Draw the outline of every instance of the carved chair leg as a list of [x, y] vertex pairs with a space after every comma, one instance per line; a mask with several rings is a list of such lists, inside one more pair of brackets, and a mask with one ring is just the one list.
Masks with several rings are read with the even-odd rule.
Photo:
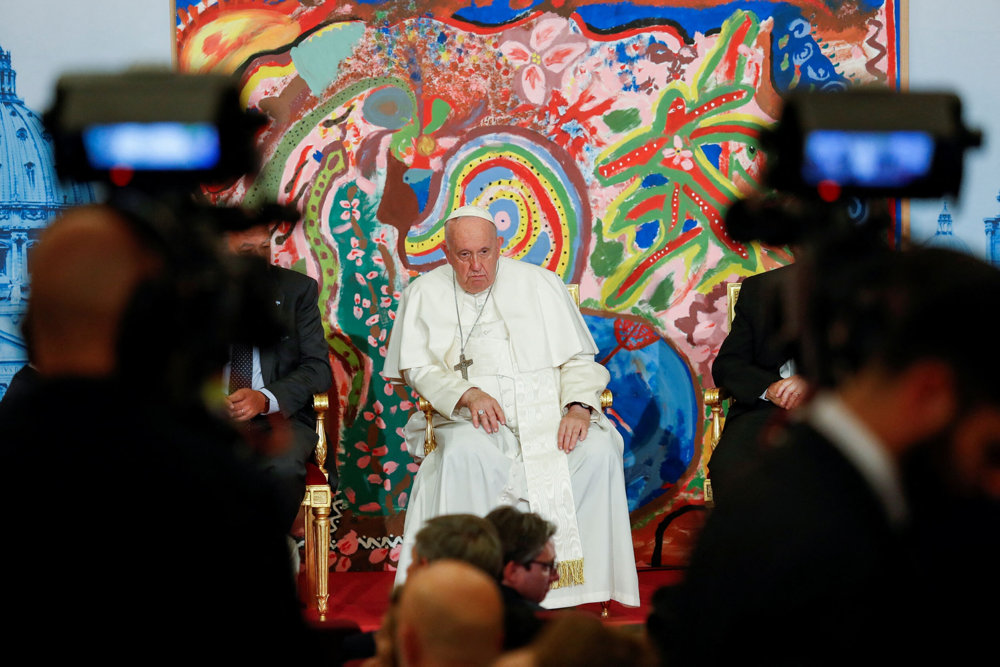
[[307, 604], [311, 607], [315, 605], [320, 621], [325, 620], [328, 609], [328, 580], [329, 570], [328, 557], [331, 527], [330, 522], [332, 503], [332, 496], [329, 486], [316, 484], [306, 486], [306, 496], [303, 502], [305, 510], [306, 560], [306, 589], [310, 597]]
[[[305, 589], [311, 597], [316, 589], [317, 580], [316, 543], [315, 522], [313, 508], [308, 502], [311, 496], [307, 491], [306, 498], [307, 502], [304, 505], [305, 560], [306, 576], [306, 584]], [[308, 600], [307, 605], [311, 606], [312, 600]]]
[[314, 588], [318, 614], [321, 621], [325, 620], [328, 606], [328, 578], [329, 572], [328, 553], [330, 538], [330, 518], [331, 508], [327, 505], [312, 508], [316, 518], [314, 522], [315, 532], [315, 552], [313, 556], [316, 567], [314, 571], [317, 576]]

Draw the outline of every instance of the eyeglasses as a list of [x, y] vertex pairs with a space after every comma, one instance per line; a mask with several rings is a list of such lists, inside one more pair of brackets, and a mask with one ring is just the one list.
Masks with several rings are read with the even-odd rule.
[[526, 565], [526, 567], [537, 564], [544, 570], [546, 574], [549, 574], [557, 569], [558, 564], [556, 560], [548, 561], [530, 560]]

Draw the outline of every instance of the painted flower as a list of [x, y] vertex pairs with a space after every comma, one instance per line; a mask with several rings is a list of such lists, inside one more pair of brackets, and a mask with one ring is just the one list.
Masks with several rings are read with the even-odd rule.
[[343, 210], [340, 216], [342, 220], [348, 221], [352, 219], [359, 220], [361, 216], [359, 208], [360, 203], [358, 198], [354, 198], [350, 200], [341, 200], [339, 203]]
[[547, 73], [560, 74], [588, 48], [587, 42], [569, 32], [569, 24], [566, 19], [559, 17], [544, 18], [537, 22], [529, 37], [528, 46], [516, 40], [508, 40], [500, 45], [500, 50], [511, 64], [520, 71], [519, 84], [522, 96], [532, 103], [538, 105], [543, 103], [548, 88]]
[[[363, 417], [368, 421], [374, 421], [377, 427], [381, 429], [386, 428], [386, 424], [380, 415], [384, 412], [384, 405], [379, 401], [377, 400], [373, 402], [373, 410], [363, 412]], [[383, 448], [378, 448], [372, 451], [372, 455], [381, 456], [385, 454], [380, 450]]]
[[337, 542], [337, 550], [344, 555], [350, 555], [356, 552], [358, 548], [358, 536], [356, 531], [352, 530], [350, 532]]
[[673, 147], [665, 149], [662, 154], [664, 158], [671, 161], [674, 166], [678, 166], [686, 171], [690, 171], [695, 166], [692, 160], [693, 154], [692, 150], [684, 149], [682, 140], [679, 135], [675, 135], [673, 141]]
[[354, 260], [357, 266], [361, 266], [363, 257], [365, 256], [365, 252], [359, 248], [359, 244], [358, 239], [352, 237], [350, 241], [352, 248], [345, 258], [349, 261]]

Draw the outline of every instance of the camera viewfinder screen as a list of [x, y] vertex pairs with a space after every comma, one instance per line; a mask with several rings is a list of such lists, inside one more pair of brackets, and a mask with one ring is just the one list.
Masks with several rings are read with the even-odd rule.
[[151, 123], [124, 123], [97, 125], [86, 128], [82, 133], [84, 146], [89, 163], [94, 169], [105, 170], [116, 168], [127, 168], [137, 171], [195, 171], [211, 169], [218, 164], [220, 157], [220, 139], [216, 128], [209, 123], [155, 122]]
[[810, 132], [805, 141], [802, 177], [808, 184], [815, 185], [825, 181], [832, 181], [844, 186], [883, 188], [903, 187], [929, 175], [933, 164], [935, 141], [929, 134], [919, 131], [889, 131], [885, 132], [836, 130], [827, 129]]

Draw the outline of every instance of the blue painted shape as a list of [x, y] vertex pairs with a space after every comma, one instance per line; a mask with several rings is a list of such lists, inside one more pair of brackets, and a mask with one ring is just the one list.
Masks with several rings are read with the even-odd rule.
[[291, 49], [290, 53], [298, 73], [307, 84], [314, 95], [321, 96], [326, 88], [336, 80], [340, 62], [352, 54], [354, 44], [364, 36], [365, 28], [364, 24], [359, 21], [334, 24], [319, 30]]
[[407, 92], [395, 86], [386, 86], [371, 93], [364, 101], [362, 108], [365, 119], [375, 125], [394, 130], [400, 129], [410, 123], [414, 114], [413, 101]]
[[641, 185], [643, 188], [659, 186], [667, 184], [670, 180], [665, 176], [656, 172], [652, 172], [645, 176], [642, 181]]
[[636, 231], [635, 240], [635, 244], [642, 249], [647, 249], [653, 245], [659, 233], [661, 221], [657, 220], [653, 220], [640, 225]]
[[615, 317], [585, 315], [585, 320], [599, 348], [597, 359], [601, 361], [612, 354], [605, 364], [611, 375], [609, 386], [614, 395], [612, 418], [625, 440], [625, 479], [630, 512], [645, 505], [669, 492], [689, 466], [694, 456], [698, 419], [698, 403], [694, 379], [684, 359], [663, 338], [637, 350], [619, 349], [614, 330]]
[[[772, 66], [773, 79], [779, 92], [787, 92], [795, 83], [795, 88], [801, 90], [838, 90], [848, 87], [848, 80], [836, 71], [833, 63], [823, 52], [812, 36], [810, 23], [802, 17], [801, 9], [791, 6], [782, 6], [774, 15]], [[796, 72], [799, 78], [795, 82]]]
[[423, 211], [428, 200], [431, 181], [431, 177], [434, 172], [429, 169], [424, 169], [410, 168], [404, 174], [403, 181], [410, 186], [417, 198], [419, 210]]
[[520, 259], [529, 263], [541, 266], [543, 265], [551, 248], [551, 240], [548, 235], [541, 234], [525, 255]]
[[577, 8], [576, 12], [587, 25], [595, 30], [609, 33], [641, 25], [673, 25], [679, 28], [688, 38], [692, 38], [696, 32], [707, 34], [718, 31], [724, 22], [739, 10], [751, 11], [762, 20], [771, 15], [777, 6], [785, 6], [785, 4], [763, 0], [743, 1], [738, 0], [713, 7], [699, 8], [632, 4], [628, 2], [589, 5]]
[[514, 22], [531, 14], [535, 6], [542, 4], [545, 0], [535, 0], [527, 7], [512, 8], [509, 2], [505, 3], [501, 0], [496, 0], [489, 3], [470, 2], [470, 6], [459, 10], [453, 15], [458, 19], [486, 26], [498, 26]]
[[721, 154], [721, 146], [718, 144], [705, 144], [700, 147], [703, 153], [712, 164], [718, 168], [720, 167], [719, 162]]

